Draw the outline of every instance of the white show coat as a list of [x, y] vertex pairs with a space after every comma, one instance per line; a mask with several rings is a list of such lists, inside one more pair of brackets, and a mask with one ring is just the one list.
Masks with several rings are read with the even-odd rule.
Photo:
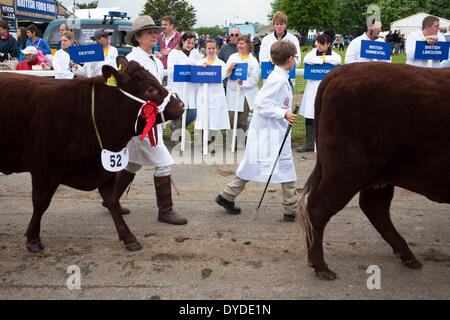
[[[195, 65], [201, 57], [201, 54], [197, 50], [193, 49], [190, 53], [189, 57], [181, 50], [175, 49], [170, 51], [167, 62], [168, 78], [168, 85], [172, 90], [178, 94], [181, 99], [184, 99], [184, 95], [183, 91], [184, 87], [184, 83], [180, 82], [173, 82], [174, 74], [174, 65]], [[187, 87], [187, 95], [188, 93], [187, 101], [183, 101], [187, 109], [196, 109], [196, 101], [198, 86], [198, 84], [188, 82]]]
[[[389, 61], [387, 60], [370, 59], [364, 58], [361, 57], [361, 44], [362, 40], [373, 41], [366, 35], [368, 34], [364, 33], [362, 35], [352, 40], [349, 45], [346, 52], [345, 59], [345, 64], [348, 64], [358, 62], [369, 62], [376, 61], [387, 62], [391, 62], [391, 57]], [[379, 38], [374, 41], [380, 42], [384, 42], [384, 40], [380, 38]]]
[[74, 78], [74, 74], [71, 70], [69, 63], [70, 59], [70, 57], [69, 53], [68, 53], [62, 49], [59, 49], [54, 55], [52, 60], [53, 68], [56, 72], [55, 78], [58, 79], [72, 79]]
[[[267, 62], [272, 60], [270, 54], [270, 50], [273, 44], [279, 41], [276, 37], [274, 32], [264, 37], [261, 43], [260, 51], [259, 56], [261, 62]], [[283, 41], [288, 41], [294, 44], [296, 48], [297, 52], [297, 56], [296, 65], [299, 66], [301, 65], [301, 53], [299, 44], [299, 40], [295, 36], [288, 32], [287, 32], [285, 36], [281, 39]]]
[[75, 74], [80, 76], [87, 77], [88, 75], [88, 69], [90, 72], [90, 77], [94, 77], [102, 75], [102, 69], [103, 65], [109, 65], [117, 69], [117, 65], [116, 60], [118, 56], [118, 52], [116, 48], [112, 46], [109, 46], [107, 55], [105, 56], [105, 60], [103, 61], [88, 62], [83, 65], [85, 66], [79, 66], [75, 72]]
[[[314, 119], [314, 106], [317, 90], [321, 80], [307, 80], [306, 87], [303, 96], [300, 110], [300, 114], [306, 118]], [[322, 57], [323, 56], [316, 56], [318, 48], [315, 48], [306, 55], [304, 59], [304, 63], [310, 65], [321, 65], [324, 63]], [[331, 49], [332, 55], [325, 55], [325, 63], [330, 64], [336, 66], [341, 64], [341, 56], [337, 53]]]
[[[230, 129], [230, 125], [228, 111], [223, 83], [215, 83], [213, 84], [208, 84], [208, 116], [209, 120], [208, 125], [209, 129], [213, 130]], [[204, 129], [203, 123], [204, 105], [204, 84], [199, 85], [197, 97], [197, 118], [195, 124], [195, 129]], [[222, 74], [221, 79], [224, 80], [226, 76], [226, 72], [225, 63], [216, 56], [213, 66], [220, 66], [222, 70]], [[198, 67], [204, 64], [202, 63], [208, 62], [208, 58], [203, 58], [197, 62]]]
[[[425, 36], [423, 34], [422, 30], [418, 30], [409, 34], [408, 35], [405, 45], [405, 49], [407, 57], [406, 64], [423, 67], [428, 67], [428, 60], [420, 59], [414, 59], [416, 44], [417, 41], [424, 41]], [[432, 60], [432, 68], [440, 68], [440, 60]], [[439, 41], [445, 42], [446, 40], [444, 36], [439, 32], [437, 36]]]
[[[247, 59], [243, 61], [241, 55], [238, 53], [234, 53], [229, 57], [224, 70], [228, 70], [230, 66], [233, 62], [240, 63], [247, 63], [248, 67], [247, 80], [243, 82], [240, 90], [239, 105], [238, 111], [243, 113], [244, 109], [244, 98], [246, 98], [249, 106], [250, 110], [253, 110], [254, 101], [259, 90], [257, 85], [260, 77], [260, 68], [259, 63], [255, 57], [250, 53]], [[238, 80], [234, 80], [228, 79], [227, 84], [227, 91], [226, 93], [228, 108], [229, 111], [234, 111], [236, 108], [236, 100]], [[227, 73], [227, 77], [232, 75]]]
[[[289, 80], [289, 73], [276, 65], [274, 71], [271, 73], [256, 97], [253, 116], [249, 129], [244, 159], [240, 164], [237, 170], [236, 175], [241, 179], [266, 183], [269, 177], [288, 127], [288, 121], [284, 118], [287, 111], [291, 111], [293, 95]], [[287, 138], [270, 183], [280, 183], [296, 181], [296, 174], [292, 155], [291, 144], [291, 134]]]
[[[132, 138], [129, 142], [127, 146], [129, 150], [129, 162], [139, 164], [144, 166], [163, 167], [172, 165], [174, 162], [167, 148], [164, 144], [163, 137], [163, 129], [161, 124], [157, 125], [158, 137], [158, 143], [156, 147], [151, 147], [148, 135], [141, 143], [140, 139], [140, 135]], [[125, 57], [130, 61], [135, 61], [139, 63], [152, 74], [161, 82], [164, 75], [163, 72], [164, 68], [162, 62], [157, 58], [152, 55], [147, 54], [146, 52], [139, 47], [134, 47], [132, 51]], [[132, 100], [130, 98], [130, 103], [137, 103]], [[149, 57], [151, 56], [155, 59], [153, 60]]]

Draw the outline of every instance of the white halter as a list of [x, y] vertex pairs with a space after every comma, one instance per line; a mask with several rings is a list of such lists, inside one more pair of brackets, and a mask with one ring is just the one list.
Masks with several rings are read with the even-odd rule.
[[[174, 93], [169, 89], [167, 87], [166, 89], [168, 92], [167, 96], [166, 96], [161, 105], [158, 105], [158, 112], [159, 114], [160, 112], [163, 125], [165, 127], [166, 123], [165, 118], [163, 113], [170, 100], [170, 99], [173, 95], [175, 97]], [[135, 96], [134, 96], [120, 88], [119, 89], [123, 94], [132, 99], [142, 104], [142, 106], [139, 111], [137, 117], [137, 119], [135, 125], [135, 132], [137, 132], [137, 125], [143, 106], [147, 102], [143, 100]]]

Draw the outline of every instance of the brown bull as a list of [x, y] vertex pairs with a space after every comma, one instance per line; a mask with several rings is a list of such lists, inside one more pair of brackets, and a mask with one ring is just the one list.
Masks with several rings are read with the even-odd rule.
[[[118, 57], [117, 62], [121, 67], [120, 72], [109, 66], [103, 66], [103, 77], [78, 80], [58, 80], [7, 73], [0, 74], [0, 86], [2, 93], [0, 108], [0, 147], [2, 151], [0, 159], [0, 171], [6, 174], [25, 172], [30, 172], [32, 179], [32, 191], [33, 215], [27, 230], [27, 248], [32, 252], [38, 252], [44, 248], [40, 238], [41, 217], [50, 204], [52, 197], [60, 184], [86, 191], [98, 189], [112, 216], [119, 236], [129, 250], [139, 250], [141, 246], [126, 224], [119, 212], [119, 203], [114, 190], [116, 174], [106, 171], [101, 164], [101, 151], [95, 130], [91, 113], [92, 87], [95, 91], [95, 122], [105, 149], [115, 152], [121, 151], [135, 134], [135, 123], [141, 104], [124, 95], [118, 88], [105, 85], [105, 81], [114, 75], [120, 88], [129, 93], [146, 101], [150, 100], [160, 105], [169, 93], [157, 79], [136, 62], [129, 62], [123, 57]], [[163, 114], [166, 120], [178, 119], [183, 113], [184, 105], [172, 96]], [[140, 118], [137, 132], [141, 133], [145, 125], [145, 120]], [[161, 123], [161, 117], [158, 113], [157, 122]]]
[[343, 208], [359, 192], [359, 205], [372, 224], [399, 257], [404, 265], [417, 270], [423, 266], [415, 257], [404, 240], [394, 227], [390, 218], [390, 206], [396, 186], [421, 194], [433, 201], [450, 204], [450, 68], [434, 69], [383, 63], [356, 63], [341, 67], [329, 73], [319, 86], [315, 102], [315, 129], [317, 149], [317, 160], [316, 165], [305, 186], [300, 198], [298, 221], [307, 233], [308, 262], [321, 279], [331, 280], [336, 278], [336, 274], [330, 270], [324, 260], [322, 243], [324, 228], [331, 217]]

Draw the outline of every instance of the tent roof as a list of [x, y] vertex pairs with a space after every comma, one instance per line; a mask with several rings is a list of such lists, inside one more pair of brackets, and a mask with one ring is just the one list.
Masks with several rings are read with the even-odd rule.
[[[398, 26], [396, 27], [405, 26], [422, 26], [422, 22], [425, 17], [431, 15], [426, 13], [421, 12], [416, 14], [415, 14], [399, 20], [395, 21], [391, 23], [391, 27]], [[450, 25], [450, 20], [444, 19], [446, 18], [436, 17], [439, 18], [441, 27]]]

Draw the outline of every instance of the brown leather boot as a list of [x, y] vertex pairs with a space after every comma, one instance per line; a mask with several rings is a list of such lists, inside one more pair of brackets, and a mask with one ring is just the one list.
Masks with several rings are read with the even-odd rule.
[[176, 225], [183, 225], [187, 223], [187, 219], [186, 219], [173, 210], [173, 204], [171, 194], [171, 175], [163, 177], [154, 177], [154, 181], [156, 193], [158, 210], [158, 221]]
[[[118, 173], [117, 173], [115, 185], [115, 190], [119, 200], [121, 196], [122, 196], [125, 191], [132, 182], [134, 180], [135, 174], [132, 173], [125, 170], [123, 170]], [[121, 206], [120, 201], [119, 203], [119, 211], [121, 215], [125, 215], [130, 213], [129, 209]], [[103, 201], [102, 204], [103, 207], [107, 207], [105, 201]]]

